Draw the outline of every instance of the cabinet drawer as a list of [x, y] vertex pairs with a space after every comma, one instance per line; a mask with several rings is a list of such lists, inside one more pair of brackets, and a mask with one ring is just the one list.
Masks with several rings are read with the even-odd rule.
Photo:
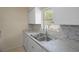
[[28, 52], [47, 52], [35, 42], [31, 39], [28, 39]]
[[46, 51], [35, 42], [33, 40], [33, 44], [32, 47], [34, 52], [44, 52]]

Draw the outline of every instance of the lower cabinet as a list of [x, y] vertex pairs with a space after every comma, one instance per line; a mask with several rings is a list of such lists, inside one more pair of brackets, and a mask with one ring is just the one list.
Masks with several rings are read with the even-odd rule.
[[27, 35], [25, 33], [24, 36], [24, 41], [23, 39], [24, 47], [25, 51], [27, 51], [28, 42], [27, 38], [28, 39]]
[[27, 36], [28, 37], [24, 40], [28, 42], [24, 42], [28, 44], [23, 46], [25, 47], [27, 52], [45, 52], [47, 51], [40, 46], [34, 41], [29, 37]]

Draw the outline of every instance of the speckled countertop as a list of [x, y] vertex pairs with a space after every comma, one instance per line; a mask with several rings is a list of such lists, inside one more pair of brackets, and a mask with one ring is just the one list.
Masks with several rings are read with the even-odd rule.
[[[56, 40], [52, 38], [52, 40], [48, 41], [37, 41], [37, 40], [33, 38], [33, 40], [39, 44], [41, 46], [50, 52], [78, 52], [79, 50], [79, 41], [77, 40], [67, 40], [69, 39], [65, 40], [56, 39], [58, 40]], [[34, 33], [32, 32], [28, 33], [27, 31], [26, 34], [32, 38], [30, 35], [30, 33]]]
[[47, 50], [51, 51], [56, 52], [78, 52], [79, 50], [79, 41], [69, 40], [53, 40], [46, 42], [45, 41], [43, 42], [42, 40], [41, 45], [44, 46]]

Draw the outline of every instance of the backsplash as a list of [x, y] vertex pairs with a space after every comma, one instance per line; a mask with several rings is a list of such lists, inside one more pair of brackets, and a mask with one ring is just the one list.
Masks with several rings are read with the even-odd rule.
[[52, 32], [50, 31], [47, 32], [52, 35], [53, 38], [60, 39], [64, 39], [75, 40], [79, 40], [79, 26], [77, 25], [60, 25], [60, 27], [59, 32], [53, 31]]
[[77, 25], [61, 25], [61, 28], [63, 32], [66, 36], [66, 39], [75, 40], [79, 40], [79, 26]]
[[39, 32], [41, 27], [41, 24], [29, 24], [29, 31], [35, 32]]

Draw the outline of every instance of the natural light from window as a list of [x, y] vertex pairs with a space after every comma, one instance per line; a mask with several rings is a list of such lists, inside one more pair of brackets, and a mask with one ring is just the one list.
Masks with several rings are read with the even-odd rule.
[[43, 26], [46, 27], [44, 26], [48, 25], [48, 30], [53, 31], [59, 32], [60, 26], [59, 25], [55, 25], [53, 20], [54, 18], [54, 13], [52, 9], [50, 8], [43, 8]]

